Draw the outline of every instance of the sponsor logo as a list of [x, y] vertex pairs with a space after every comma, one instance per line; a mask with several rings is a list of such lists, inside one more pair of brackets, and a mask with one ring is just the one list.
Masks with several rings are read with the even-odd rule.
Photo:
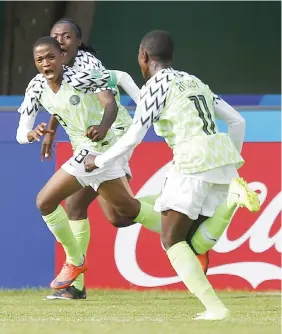
[[[270, 231], [276, 219], [281, 212], [282, 196], [280, 191], [264, 209], [248, 230], [244, 232], [241, 236], [233, 240], [228, 237], [228, 228], [224, 233], [214, 248], [214, 251], [218, 253], [231, 253], [240, 249], [243, 245], [247, 244], [250, 253], [263, 253], [274, 247], [277, 252], [282, 253], [282, 232], [281, 228], [271, 237], [269, 237]], [[142, 270], [138, 263], [136, 255], [136, 249], [141, 228], [141, 225], [137, 224], [125, 229], [119, 229], [116, 236], [114, 252], [116, 265], [120, 273], [126, 280], [135, 285], [145, 287], [159, 287], [181, 282], [179, 276], [165, 277], [161, 277], [153, 276]], [[240, 277], [246, 280], [254, 289], [263, 282], [269, 280], [280, 280], [282, 276], [282, 267], [267, 261], [236, 261], [233, 255], [234, 262], [214, 266], [209, 269], [208, 275], [232, 275]], [[154, 174], [144, 185], [137, 194], [137, 198], [160, 192], [162, 183], [160, 180], [164, 180], [169, 164], [167, 164]], [[248, 185], [254, 190], [258, 191], [261, 204], [265, 202], [268, 193], [267, 188], [262, 182], [253, 182]]]

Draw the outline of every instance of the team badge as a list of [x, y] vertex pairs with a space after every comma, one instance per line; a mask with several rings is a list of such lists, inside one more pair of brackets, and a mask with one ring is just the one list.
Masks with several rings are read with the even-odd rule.
[[76, 95], [72, 95], [69, 100], [70, 104], [75, 105], [79, 104], [80, 100], [80, 97]]

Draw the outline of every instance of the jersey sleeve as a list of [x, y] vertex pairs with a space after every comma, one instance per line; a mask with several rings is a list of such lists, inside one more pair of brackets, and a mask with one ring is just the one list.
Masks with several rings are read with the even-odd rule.
[[75, 59], [74, 68], [74, 69], [81, 70], [90, 70], [94, 69], [99, 71], [104, 70], [105, 70], [105, 68], [100, 60], [90, 53], [90, 52], [79, 50]]
[[22, 114], [32, 115], [34, 118], [37, 114], [40, 106], [40, 102], [39, 101], [43, 90], [45, 85], [45, 81], [44, 77], [40, 74], [39, 74], [31, 80], [25, 92], [24, 100], [18, 110], [19, 113]]
[[231, 106], [219, 97], [216, 95], [214, 95], [214, 100], [213, 104], [216, 118], [224, 121], [228, 126], [228, 134], [237, 150], [241, 152], [245, 135], [245, 119]]
[[100, 168], [107, 166], [113, 163], [114, 161], [133, 149], [142, 141], [151, 125], [158, 120], [161, 112], [165, 106], [167, 94], [170, 86], [170, 79], [168, 82], [166, 77], [160, 78], [156, 77], [141, 89], [140, 95], [140, 99], [138, 103], [132, 125], [130, 126], [128, 130], [111, 148], [101, 155], [97, 156], [95, 160], [95, 165]]
[[32, 114], [22, 113], [20, 117], [19, 124], [17, 129], [16, 138], [19, 144], [26, 144], [30, 143], [27, 138], [28, 132], [32, 130], [35, 122], [36, 115]]
[[116, 81], [116, 85], [120, 86], [132, 99], [136, 104], [139, 98], [140, 90], [132, 78], [128, 73], [121, 71], [115, 70], [111, 70], [112, 82]]
[[98, 71], [94, 69], [90, 70], [86, 70], [76, 71], [69, 67], [65, 67], [64, 70], [63, 77], [65, 81], [76, 89], [85, 93], [90, 92], [96, 93], [103, 90], [107, 89], [111, 89], [111, 81], [112, 79], [110, 71], [106, 70], [98, 70]]

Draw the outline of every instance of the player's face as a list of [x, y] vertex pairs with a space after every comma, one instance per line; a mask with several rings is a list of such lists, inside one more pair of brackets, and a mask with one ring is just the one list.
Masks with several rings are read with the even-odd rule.
[[143, 47], [140, 44], [138, 56], [138, 61], [142, 74], [145, 79], [145, 80], [149, 79], [150, 75], [149, 74], [148, 57], [148, 56]]
[[63, 58], [62, 54], [61, 54], [60, 50], [53, 45], [38, 45], [34, 50], [34, 57], [35, 65], [39, 72], [49, 81], [56, 82], [60, 77], [62, 72]]
[[71, 24], [69, 23], [58, 23], [53, 27], [51, 31], [50, 36], [56, 39], [60, 44], [64, 58], [64, 64], [68, 64], [72, 59], [76, 57], [78, 49], [81, 43], [81, 40], [77, 38], [76, 32], [74, 30]]

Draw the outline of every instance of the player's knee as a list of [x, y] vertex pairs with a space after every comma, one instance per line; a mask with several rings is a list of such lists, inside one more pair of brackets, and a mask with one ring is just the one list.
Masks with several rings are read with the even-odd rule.
[[58, 205], [58, 204], [53, 202], [52, 199], [48, 198], [40, 193], [37, 195], [36, 204], [37, 208], [40, 210], [42, 215], [47, 215], [51, 213], [55, 210]]
[[174, 233], [166, 232], [161, 234], [161, 241], [163, 245], [163, 247], [167, 250], [175, 244], [181, 241], [183, 241], [184, 240], [180, 239], [173, 234]]
[[66, 201], [65, 204], [65, 209], [68, 216], [69, 220], [82, 220], [87, 218], [87, 213], [88, 205], [86, 208], [81, 202], [80, 205], [77, 205], [77, 204], [70, 201]]
[[125, 203], [122, 205], [120, 205], [115, 208], [117, 213], [119, 216], [131, 219], [135, 218], [139, 213], [140, 209], [140, 205], [139, 201], [133, 198], [132, 198], [127, 202], [129, 203]]
[[132, 225], [136, 223], [135, 222], [125, 217], [122, 217], [114, 215], [108, 218], [109, 221], [114, 227], [119, 228], [127, 227]]
[[161, 235], [161, 240], [162, 244], [166, 251], [173, 245], [171, 237], [167, 235]]

